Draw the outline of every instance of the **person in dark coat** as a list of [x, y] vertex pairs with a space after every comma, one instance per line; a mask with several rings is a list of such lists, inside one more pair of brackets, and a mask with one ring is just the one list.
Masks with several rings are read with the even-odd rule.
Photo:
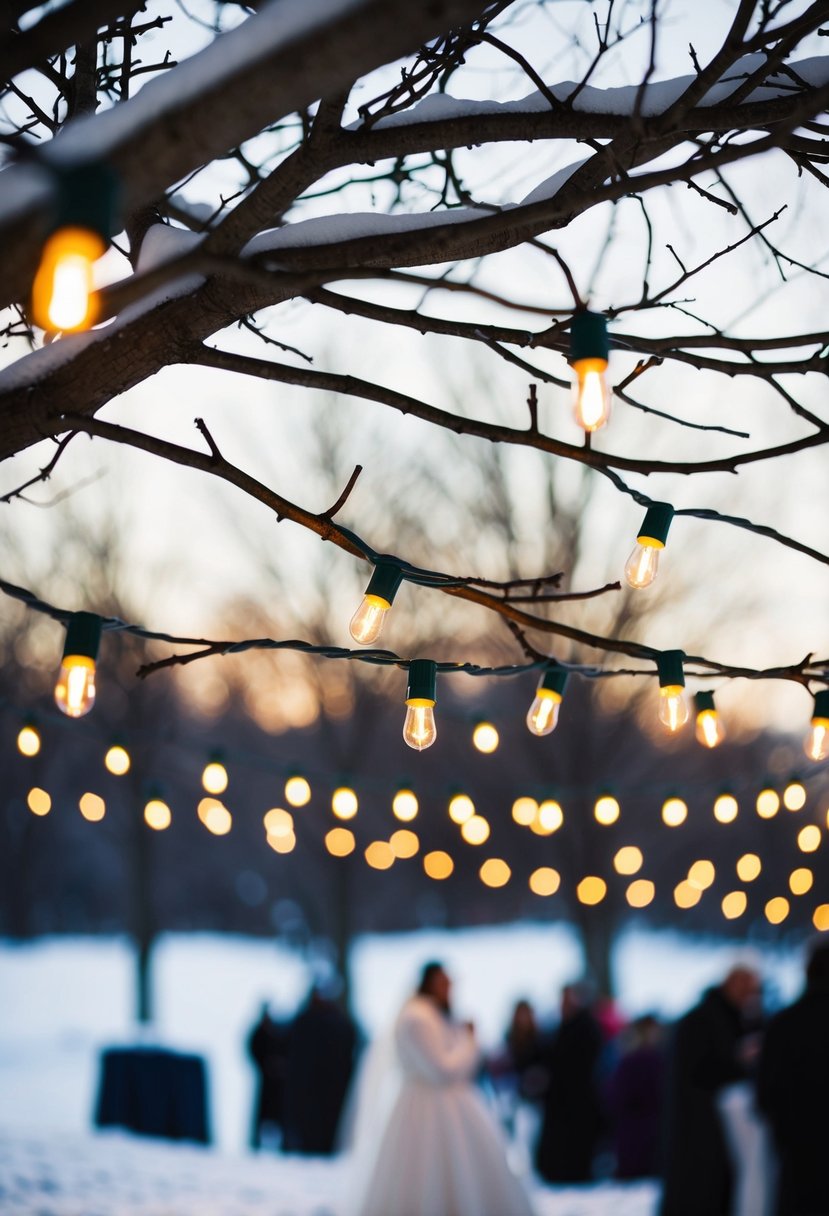
[[289, 1026], [287, 1040], [287, 1059], [283, 1105], [283, 1151], [315, 1155], [329, 1155], [335, 1153], [337, 1130], [346, 1094], [352, 1075], [357, 1044], [357, 1033], [354, 1023], [335, 1001], [324, 996], [319, 989], [313, 988], [306, 1004]]
[[541, 1131], [536, 1148], [536, 1168], [546, 1181], [561, 1183], [590, 1181], [594, 1154], [603, 1124], [596, 1074], [603, 1043], [601, 1031], [589, 1008], [589, 995], [584, 985], [572, 984], [562, 990], [561, 1021], [542, 1057], [549, 1078], [544, 1099]]
[[658, 1176], [659, 1171], [664, 1083], [664, 1050], [662, 1026], [654, 1016], [646, 1015], [635, 1020], [627, 1030], [625, 1048], [608, 1083], [607, 1095], [613, 1130], [613, 1144], [615, 1159], [615, 1177], [626, 1180]]
[[666, 1137], [663, 1166], [663, 1192], [659, 1216], [729, 1216], [734, 1175], [717, 1103], [718, 1092], [727, 1085], [747, 1079], [756, 1052], [760, 985], [756, 971], [746, 965], [734, 966], [722, 984], [706, 992], [700, 1003], [676, 1023], [669, 1047], [666, 1098]]
[[758, 1076], [758, 1103], [769, 1121], [779, 1161], [776, 1212], [779, 1216], [817, 1216], [829, 1212], [829, 1169], [825, 1158], [829, 1139], [829, 942], [823, 941], [813, 948], [807, 965], [805, 992], [793, 1005], [777, 1014], [769, 1023], [761, 1052]]
[[276, 1134], [282, 1126], [282, 1109], [287, 1043], [286, 1027], [272, 1018], [268, 1005], [264, 1003], [259, 1019], [248, 1037], [248, 1050], [257, 1070], [258, 1080], [251, 1131], [250, 1143], [253, 1149], [259, 1149], [262, 1144], [263, 1130], [270, 1127]]

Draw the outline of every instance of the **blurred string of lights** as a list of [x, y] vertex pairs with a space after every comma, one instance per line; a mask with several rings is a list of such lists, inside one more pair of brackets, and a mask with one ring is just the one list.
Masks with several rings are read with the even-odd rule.
[[[422, 872], [433, 881], [448, 880], [456, 870], [456, 860], [442, 848], [423, 852], [420, 838], [410, 825], [420, 813], [416, 791], [400, 785], [391, 800], [392, 815], [403, 825], [390, 833], [388, 840], [372, 839], [362, 851], [366, 865], [375, 870], [389, 870], [395, 863], [421, 856]], [[297, 844], [295, 812], [309, 805], [314, 793], [307, 773], [285, 770], [284, 799], [294, 810], [273, 806], [262, 815], [266, 842], [276, 854], [290, 854]], [[233, 814], [217, 795], [226, 793], [231, 780], [224, 752], [208, 752], [200, 779], [205, 795], [197, 804], [197, 817], [211, 834], [222, 837], [232, 830]], [[567, 798], [561, 793], [558, 798], [521, 795], [512, 802], [511, 822], [541, 837], [552, 837], [564, 826]], [[330, 809], [336, 823], [325, 832], [324, 847], [332, 857], [345, 858], [357, 853], [357, 836], [347, 824], [358, 816], [360, 795], [351, 785], [341, 784], [332, 791]], [[627, 882], [623, 896], [631, 909], [645, 909], [657, 896], [657, 883], [641, 874], [646, 862], [642, 848], [627, 843], [616, 850], [611, 863], [615, 876]], [[446, 804], [448, 817], [457, 826], [462, 844], [476, 850], [490, 840], [491, 826], [468, 793], [456, 790]], [[782, 809], [796, 814], [807, 805], [805, 782], [792, 777], [780, 793], [768, 783], [752, 798], [757, 816], [768, 821]], [[747, 888], [764, 870], [762, 859], [755, 853], [743, 853], [733, 868], [741, 885], [721, 897], [721, 913], [726, 920], [737, 920], [750, 909]], [[686, 875], [672, 890], [672, 901], [682, 912], [696, 907], [717, 879], [714, 863], [705, 858], [693, 861]], [[551, 865], [534, 868], [526, 880], [532, 894], [546, 899], [562, 890], [562, 874]], [[607, 877], [586, 875], [573, 885], [573, 896], [585, 906], [602, 904], [610, 890]], [[482, 884], [495, 890], [512, 882], [513, 869], [504, 858], [490, 856], [481, 863], [477, 873]], [[147, 827], [160, 832], [172, 823], [172, 810], [151, 785], [142, 810]], [[624, 818], [620, 799], [605, 792], [594, 799], [593, 815], [598, 826], [611, 827]], [[687, 801], [673, 793], [662, 802], [661, 818], [665, 828], [680, 829], [690, 816]], [[28, 718], [18, 732], [18, 748], [22, 756], [34, 760], [42, 750], [37, 722]], [[713, 818], [722, 825], [734, 823], [741, 809], [734, 792], [722, 792], [713, 800]], [[116, 742], [107, 749], [103, 763], [112, 776], [126, 776], [132, 761], [125, 745]], [[796, 847], [806, 856], [818, 852], [823, 842], [822, 829], [814, 822], [797, 828]], [[763, 915], [772, 926], [784, 923], [793, 907], [788, 895], [771, 897], [763, 903]], [[87, 790], [78, 800], [79, 811], [88, 822], [99, 822], [107, 813], [103, 796]], [[798, 898], [814, 890], [814, 871], [802, 864], [788, 875], [789, 895]], [[33, 785], [25, 799], [32, 814], [42, 818], [52, 811], [52, 798], [46, 790]], [[820, 931], [829, 931], [829, 904], [817, 904], [812, 911], [812, 924]]]
[[[658, 675], [657, 717], [667, 732], [676, 734], [692, 716], [686, 689], [685, 652], [675, 649], [651, 652], [656, 670], [622, 670], [563, 663], [548, 655], [522, 664], [491, 666], [416, 658], [407, 661], [391, 651], [373, 649], [356, 651], [341, 647], [315, 645], [299, 640], [250, 639], [218, 643], [202, 639], [179, 637], [88, 612], [60, 609], [39, 599], [28, 591], [0, 579], [0, 591], [63, 624], [66, 630], [63, 654], [55, 688], [55, 703], [70, 718], [84, 717], [94, 707], [96, 663], [103, 632], [118, 632], [169, 644], [206, 647], [211, 653], [229, 655], [253, 649], [286, 650], [337, 660], [349, 660], [404, 669], [408, 674], [403, 739], [412, 748], [422, 752], [438, 738], [434, 712], [438, 673], [482, 677], [515, 677], [541, 668], [535, 694], [525, 718], [528, 730], [543, 737], [555, 730], [569, 675], [576, 674], [584, 677]], [[352, 635], [376, 639], [391, 600], [379, 594], [378, 587], [390, 598], [404, 576], [418, 582], [410, 566], [403, 573], [388, 559], [378, 560], [375, 572], [352, 622]], [[804, 742], [805, 755], [816, 762], [829, 758], [829, 687], [814, 693], [812, 717]], [[710, 689], [695, 693], [694, 710], [696, 739], [706, 748], [715, 748], [726, 736]], [[482, 752], [497, 748], [497, 731], [487, 722], [475, 743]], [[458, 586], [459, 581], [422, 571], [424, 584]], [[140, 668], [139, 674], [184, 661], [179, 655]], [[658, 532], [658, 527], [645, 524], [648, 532]]]

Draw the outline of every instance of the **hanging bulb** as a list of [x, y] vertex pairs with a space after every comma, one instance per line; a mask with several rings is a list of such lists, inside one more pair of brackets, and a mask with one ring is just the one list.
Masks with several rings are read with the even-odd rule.
[[694, 697], [696, 716], [695, 734], [699, 743], [708, 748], [713, 749], [723, 742], [726, 732], [715, 706], [713, 692], [697, 692]]
[[55, 232], [46, 240], [32, 288], [32, 316], [35, 324], [48, 331], [76, 332], [90, 328], [97, 320], [99, 309], [93, 286], [92, 264], [102, 256], [106, 249], [105, 243], [97, 233], [82, 228], [66, 227]]
[[661, 651], [657, 660], [660, 687], [657, 717], [670, 733], [675, 733], [688, 721], [689, 709], [684, 687], [685, 683], [683, 667], [684, 654], [681, 650]]
[[372, 645], [379, 639], [386, 613], [390, 608], [403, 576], [402, 569], [396, 563], [379, 561], [376, 566], [365, 592], [363, 600], [351, 620], [349, 628], [352, 638], [360, 645]]
[[807, 756], [814, 761], [821, 761], [829, 758], [829, 689], [823, 689], [815, 694], [813, 713], [809, 731], [804, 742], [804, 749]]
[[92, 709], [95, 699], [95, 670], [101, 631], [101, 617], [90, 613], [79, 612], [72, 615], [68, 624], [62, 663], [55, 688], [55, 700], [58, 708], [69, 717], [76, 718], [83, 716]]
[[408, 686], [406, 702], [407, 710], [403, 731], [403, 737], [407, 745], [419, 751], [425, 750], [435, 742], [437, 733], [434, 716], [436, 677], [436, 664], [432, 661], [419, 659], [410, 661]]
[[667, 535], [674, 513], [673, 507], [667, 503], [653, 503], [647, 510], [645, 518], [637, 536], [637, 544], [627, 560], [624, 570], [626, 581], [633, 589], [643, 589], [651, 585], [656, 577], [658, 570], [660, 552], [665, 546]]
[[593, 432], [604, 426], [609, 420], [611, 405], [611, 396], [606, 377], [609, 349], [606, 320], [603, 314], [583, 310], [573, 316], [571, 328], [569, 360], [574, 372], [573, 388], [574, 412], [577, 423], [587, 432]]
[[558, 724], [560, 708], [568, 673], [563, 669], [555, 665], [547, 668], [539, 681], [534, 699], [527, 713], [526, 721], [529, 731], [539, 737], [551, 734]]

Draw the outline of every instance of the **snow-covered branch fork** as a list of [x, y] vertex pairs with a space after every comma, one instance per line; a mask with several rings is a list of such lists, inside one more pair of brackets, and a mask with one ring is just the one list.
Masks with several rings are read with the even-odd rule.
[[[813, 383], [829, 371], [829, 335], [824, 312], [801, 332], [771, 335], [743, 320], [755, 301], [733, 309], [729, 323], [700, 316], [691, 296], [750, 245], [759, 247], [780, 273], [826, 282], [821, 250], [809, 261], [789, 247], [793, 183], [820, 192], [829, 184], [829, 61], [814, 52], [826, 4], [741, 0], [719, 47], [704, 60], [691, 47], [687, 73], [656, 79], [655, 50], [661, 17], [654, 3], [649, 22], [629, 27], [617, 13], [572, 79], [562, 79], [523, 34], [527, 8], [516, 0], [438, 0], [425, 6], [394, 0], [272, 0], [248, 16], [241, 5], [203, 0], [215, 36], [207, 48], [182, 57], [176, 45], [149, 64], [138, 56], [142, 37], [167, 38], [167, 19], [149, 19], [139, 4], [73, 3], [46, 15], [17, 0], [11, 37], [0, 45], [8, 162], [0, 191], [1, 303], [9, 308], [5, 335], [21, 357], [0, 373], [0, 461], [48, 438], [60, 443], [43, 476], [52, 471], [72, 434], [86, 433], [231, 482], [266, 506], [363, 560], [374, 553], [334, 519], [348, 493], [326, 515], [289, 501], [228, 463], [207, 432], [209, 452], [198, 452], [95, 417], [107, 404], [169, 365], [195, 365], [360, 399], [457, 435], [528, 448], [593, 469], [645, 506], [652, 501], [621, 475], [731, 473], [829, 444], [829, 423], [814, 405]], [[553, 232], [560, 243], [585, 218], [609, 225], [628, 206], [642, 227], [637, 282], [604, 308], [621, 371], [614, 386], [620, 410], [642, 411], [658, 426], [705, 434], [705, 456], [611, 450], [562, 438], [540, 423], [534, 389], [528, 423], [523, 401], [513, 402], [507, 422], [460, 413], [415, 388], [375, 382], [352, 365], [319, 369], [287, 340], [286, 304], [316, 316], [374, 326], [378, 337], [408, 329], [440, 339], [489, 366], [516, 365], [534, 382], [560, 387], [594, 278], [544, 238]], [[32, 279], [66, 179], [99, 181], [102, 169], [112, 177], [121, 212], [113, 243], [125, 255], [124, 276], [97, 293], [97, 325], [84, 333], [40, 336], [29, 308]], [[754, 440], [724, 415], [713, 421], [648, 403], [642, 391], [670, 366], [767, 388], [779, 409], [783, 438]], [[513, 589], [442, 577], [440, 589], [493, 610], [516, 625], [636, 658], [653, 657], [647, 647], [573, 628], [530, 611]], [[659, 198], [679, 188], [712, 218], [716, 237], [701, 256], [660, 240]], [[827, 565], [829, 555], [768, 525], [701, 506], [680, 513], [738, 526]], [[745, 167], [760, 160], [774, 165], [773, 202], [759, 217], [745, 191]], [[801, 681], [822, 676], [810, 661], [770, 671], [722, 666], [702, 658], [692, 661], [721, 675], [779, 675]], [[621, 52], [642, 66], [638, 82], [621, 88], [602, 84], [604, 68]], [[493, 256], [512, 250], [541, 273], [499, 277]], [[518, 145], [522, 172], [500, 174]], [[258, 355], [251, 355], [250, 329], [264, 339]], [[557, 599], [536, 587], [538, 604]], [[485, 74], [492, 96], [479, 96]]]

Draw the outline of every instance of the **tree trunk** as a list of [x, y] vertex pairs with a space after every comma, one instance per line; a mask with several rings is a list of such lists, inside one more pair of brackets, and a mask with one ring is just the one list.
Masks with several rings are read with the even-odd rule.
[[612, 964], [613, 930], [612, 918], [602, 915], [599, 907], [586, 908], [578, 920], [587, 976], [593, 981], [600, 996], [614, 997], [615, 987]]

